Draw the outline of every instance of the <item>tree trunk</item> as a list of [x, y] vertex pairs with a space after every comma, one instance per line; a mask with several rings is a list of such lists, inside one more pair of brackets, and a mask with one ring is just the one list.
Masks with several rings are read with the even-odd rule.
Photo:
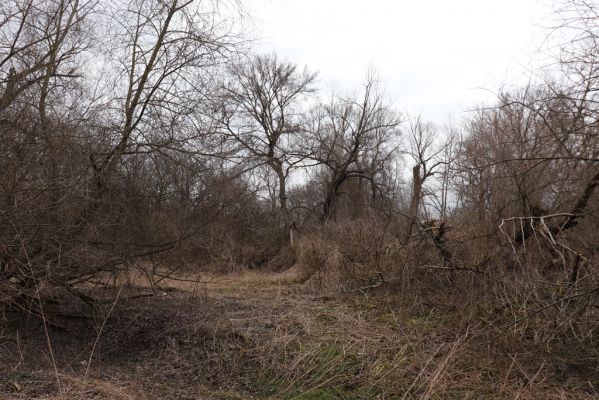
[[346, 175], [334, 173], [332, 182], [328, 189], [325, 199], [323, 207], [323, 216], [322, 220], [326, 221], [335, 216], [337, 199], [339, 189], [346, 179]]
[[283, 171], [282, 165], [279, 163], [273, 163], [272, 165], [277, 175], [279, 182], [279, 202], [283, 223], [283, 229], [286, 240], [290, 240], [291, 236], [290, 230], [292, 229], [291, 220], [291, 216], [288, 207], [287, 203], [286, 184], [286, 177]]
[[413, 167], [412, 197], [411, 198], [409, 212], [409, 222], [405, 237], [406, 241], [412, 233], [413, 227], [417, 221], [418, 211], [419, 206], [422, 193], [422, 179], [420, 173], [420, 166], [419, 164]]

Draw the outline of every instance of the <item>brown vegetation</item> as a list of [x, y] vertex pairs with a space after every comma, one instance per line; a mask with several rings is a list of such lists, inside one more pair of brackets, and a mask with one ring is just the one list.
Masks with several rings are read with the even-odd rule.
[[0, 5], [0, 244], [0, 398], [40, 398], [155, 399], [210, 398], [382, 399], [489, 398], [596, 398], [599, 394], [599, 229], [599, 122], [597, 42], [599, 23], [595, 3], [571, 0], [562, 11], [560, 31], [575, 35], [564, 46], [550, 79], [500, 93], [497, 103], [480, 108], [446, 132], [393, 109], [385, 98], [382, 84], [369, 74], [361, 90], [350, 96], [334, 94], [321, 104], [314, 95], [316, 76], [274, 55], [247, 55], [248, 48], [223, 10], [231, 3], [184, 1], [9, 0]]

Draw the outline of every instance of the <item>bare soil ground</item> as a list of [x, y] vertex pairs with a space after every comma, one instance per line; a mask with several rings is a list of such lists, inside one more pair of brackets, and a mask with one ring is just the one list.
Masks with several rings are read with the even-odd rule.
[[218, 276], [181, 276], [177, 279], [163, 279], [152, 289], [141, 274], [121, 279], [110, 293], [88, 289], [95, 297], [118, 298], [117, 303], [107, 303], [93, 310], [81, 300], [58, 293], [48, 300], [44, 313], [47, 320], [10, 312], [3, 316], [0, 334], [0, 399], [413, 399], [598, 399], [599, 376], [597, 360], [589, 360], [582, 354], [551, 355], [532, 342], [515, 344], [509, 335], [490, 330], [487, 325], [465, 314], [458, 304], [429, 301], [406, 309], [392, 287], [380, 287], [368, 292], [340, 293], [323, 293], [304, 281], [301, 271], [292, 269], [281, 273], [247, 272]]

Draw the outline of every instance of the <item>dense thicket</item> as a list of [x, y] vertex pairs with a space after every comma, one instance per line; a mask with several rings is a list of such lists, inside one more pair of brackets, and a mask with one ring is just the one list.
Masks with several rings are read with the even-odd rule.
[[562, 31], [574, 35], [560, 55], [560, 71], [553, 71], [551, 79], [499, 94], [497, 103], [469, 114], [459, 126], [446, 131], [396, 110], [386, 101], [382, 84], [370, 75], [353, 95], [316, 96], [316, 75], [274, 55], [250, 55], [227, 12], [219, 2], [142, 0], [138, 1], [8, 0], [0, 5], [0, 301], [5, 305], [32, 308], [42, 287], [60, 286], [76, 294], [81, 283], [100, 272], [116, 272], [134, 265], [154, 262], [170, 268], [179, 265], [261, 266], [277, 261], [285, 266], [298, 261], [338, 288], [352, 289], [398, 281], [406, 292], [429, 282], [441, 287], [456, 286], [481, 295], [493, 307], [512, 310], [512, 322], [538, 318], [540, 332], [548, 338], [572, 333], [584, 343], [597, 337], [597, 243], [599, 238], [596, 187], [599, 183], [598, 8], [586, 2], [571, 1], [562, 15]]

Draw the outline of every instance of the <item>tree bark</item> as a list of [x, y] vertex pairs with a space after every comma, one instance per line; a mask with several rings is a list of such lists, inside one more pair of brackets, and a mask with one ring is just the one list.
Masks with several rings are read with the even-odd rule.
[[278, 177], [279, 191], [278, 195], [280, 211], [281, 211], [283, 229], [284, 235], [286, 240], [290, 240], [292, 235], [291, 234], [292, 224], [290, 212], [288, 208], [287, 200], [286, 185], [286, 177], [283, 168], [282, 164], [278, 159], [273, 159], [270, 164], [273, 169]]
[[420, 166], [419, 164], [413, 167], [412, 195], [411, 198], [409, 212], [409, 218], [410, 218], [405, 238], [407, 239], [412, 234], [413, 228], [417, 220], [418, 212], [420, 201], [422, 194], [422, 180], [420, 172]]

